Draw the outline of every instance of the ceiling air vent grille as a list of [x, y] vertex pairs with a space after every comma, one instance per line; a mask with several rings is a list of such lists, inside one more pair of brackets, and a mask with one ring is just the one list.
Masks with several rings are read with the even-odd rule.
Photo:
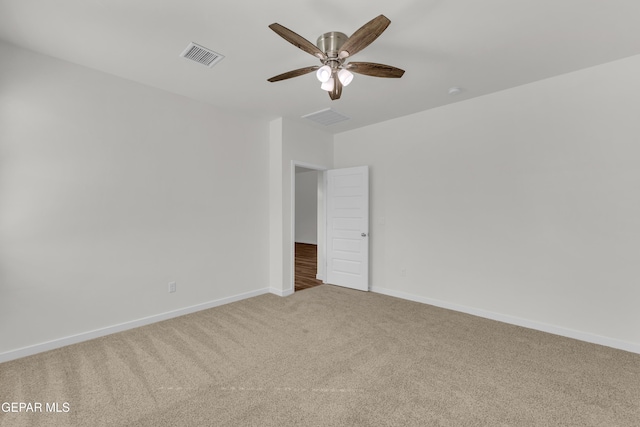
[[224, 58], [224, 56], [211, 50], [199, 45], [194, 43], [190, 43], [180, 56], [192, 60], [196, 62], [204, 65], [210, 68], [212, 67]]
[[330, 108], [327, 108], [322, 110], [302, 116], [302, 118], [305, 118], [326, 126], [350, 119], [350, 118], [341, 114]]

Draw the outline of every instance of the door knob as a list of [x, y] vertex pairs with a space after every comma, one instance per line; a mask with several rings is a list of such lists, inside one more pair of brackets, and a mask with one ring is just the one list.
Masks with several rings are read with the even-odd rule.
[[361, 237], [366, 237], [367, 235], [367, 234], [363, 232], [362, 234], [361, 232]]

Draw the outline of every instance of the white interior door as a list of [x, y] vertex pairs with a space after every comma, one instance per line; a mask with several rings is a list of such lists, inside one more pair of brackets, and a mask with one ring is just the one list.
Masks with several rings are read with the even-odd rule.
[[327, 170], [327, 187], [326, 200], [327, 204], [326, 251], [327, 270], [326, 282], [337, 285], [365, 291], [369, 288], [368, 277], [369, 192], [368, 182], [368, 166], [350, 168]]

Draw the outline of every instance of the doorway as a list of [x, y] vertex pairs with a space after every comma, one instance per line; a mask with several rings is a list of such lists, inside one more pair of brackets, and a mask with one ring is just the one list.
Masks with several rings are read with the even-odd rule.
[[324, 274], [324, 201], [323, 196], [324, 188], [324, 168], [294, 161], [292, 167], [292, 250], [293, 255], [292, 270], [293, 288], [295, 292], [307, 289], [323, 284]]
[[[298, 198], [307, 196], [316, 201], [315, 234], [313, 220], [309, 226], [307, 235], [316, 238], [316, 286], [322, 282], [364, 291], [369, 291], [369, 261], [368, 257], [369, 235], [369, 177], [368, 166], [334, 169], [291, 161], [291, 188], [290, 271], [290, 290], [296, 291], [296, 224], [306, 220], [296, 215], [301, 208], [296, 208], [296, 190], [302, 191], [296, 183], [304, 181], [301, 174], [296, 180], [298, 174], [314, 171], [316, 186], [315, 192], [312, 185], [306, 190], [298, 194]], [[307, 267], [307, 276], [311, 278], [315, 267]]]

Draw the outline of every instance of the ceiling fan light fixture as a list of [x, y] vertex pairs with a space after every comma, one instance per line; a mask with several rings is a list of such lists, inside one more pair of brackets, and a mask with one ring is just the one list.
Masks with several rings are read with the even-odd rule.
[[322, 89], [329, 92], [333, 91], [335, 83], [333, 78], [329, 78], [327, 81], [322, 83], [321, 88]]
[[345, 69], [341, 69], [338, 73], [338, 78], [342, 84], [345, 87], [349, 85], [353, 79], [354, 75], [349, 71]]
[[316, 75], [319, 81], [323, 83], [325, 83], [331, 79], [332, 73], [332, 69], [328, 65], [324, 65], [317, 70]]
[[268, 27], [285, 40], [300, 49], [320, 59], [322, 65], [310, 66], [287, 72], [267, 79], [270, 82], [280, 81], [310, 73], [315, 72], [323, 90], [327, 91], [331, 100], [340, 99], [343, 87], [349, 85], [354, 77], [352, 73], [362, 74], [375, 77], [394, 78], [400, 78], [404, 74], [404, 70], [388, 65], [368, 62], [352, 62], [344, 64], [346, 58], [351, 57], [369, 45], [383, 33], [391, 21], [383, 15], [379, 15], [365, 24], [350, 36], [339, 32], [330, 32], [322, 34], [318, 39], [316, 45], [291, 30], [275, 22]]

